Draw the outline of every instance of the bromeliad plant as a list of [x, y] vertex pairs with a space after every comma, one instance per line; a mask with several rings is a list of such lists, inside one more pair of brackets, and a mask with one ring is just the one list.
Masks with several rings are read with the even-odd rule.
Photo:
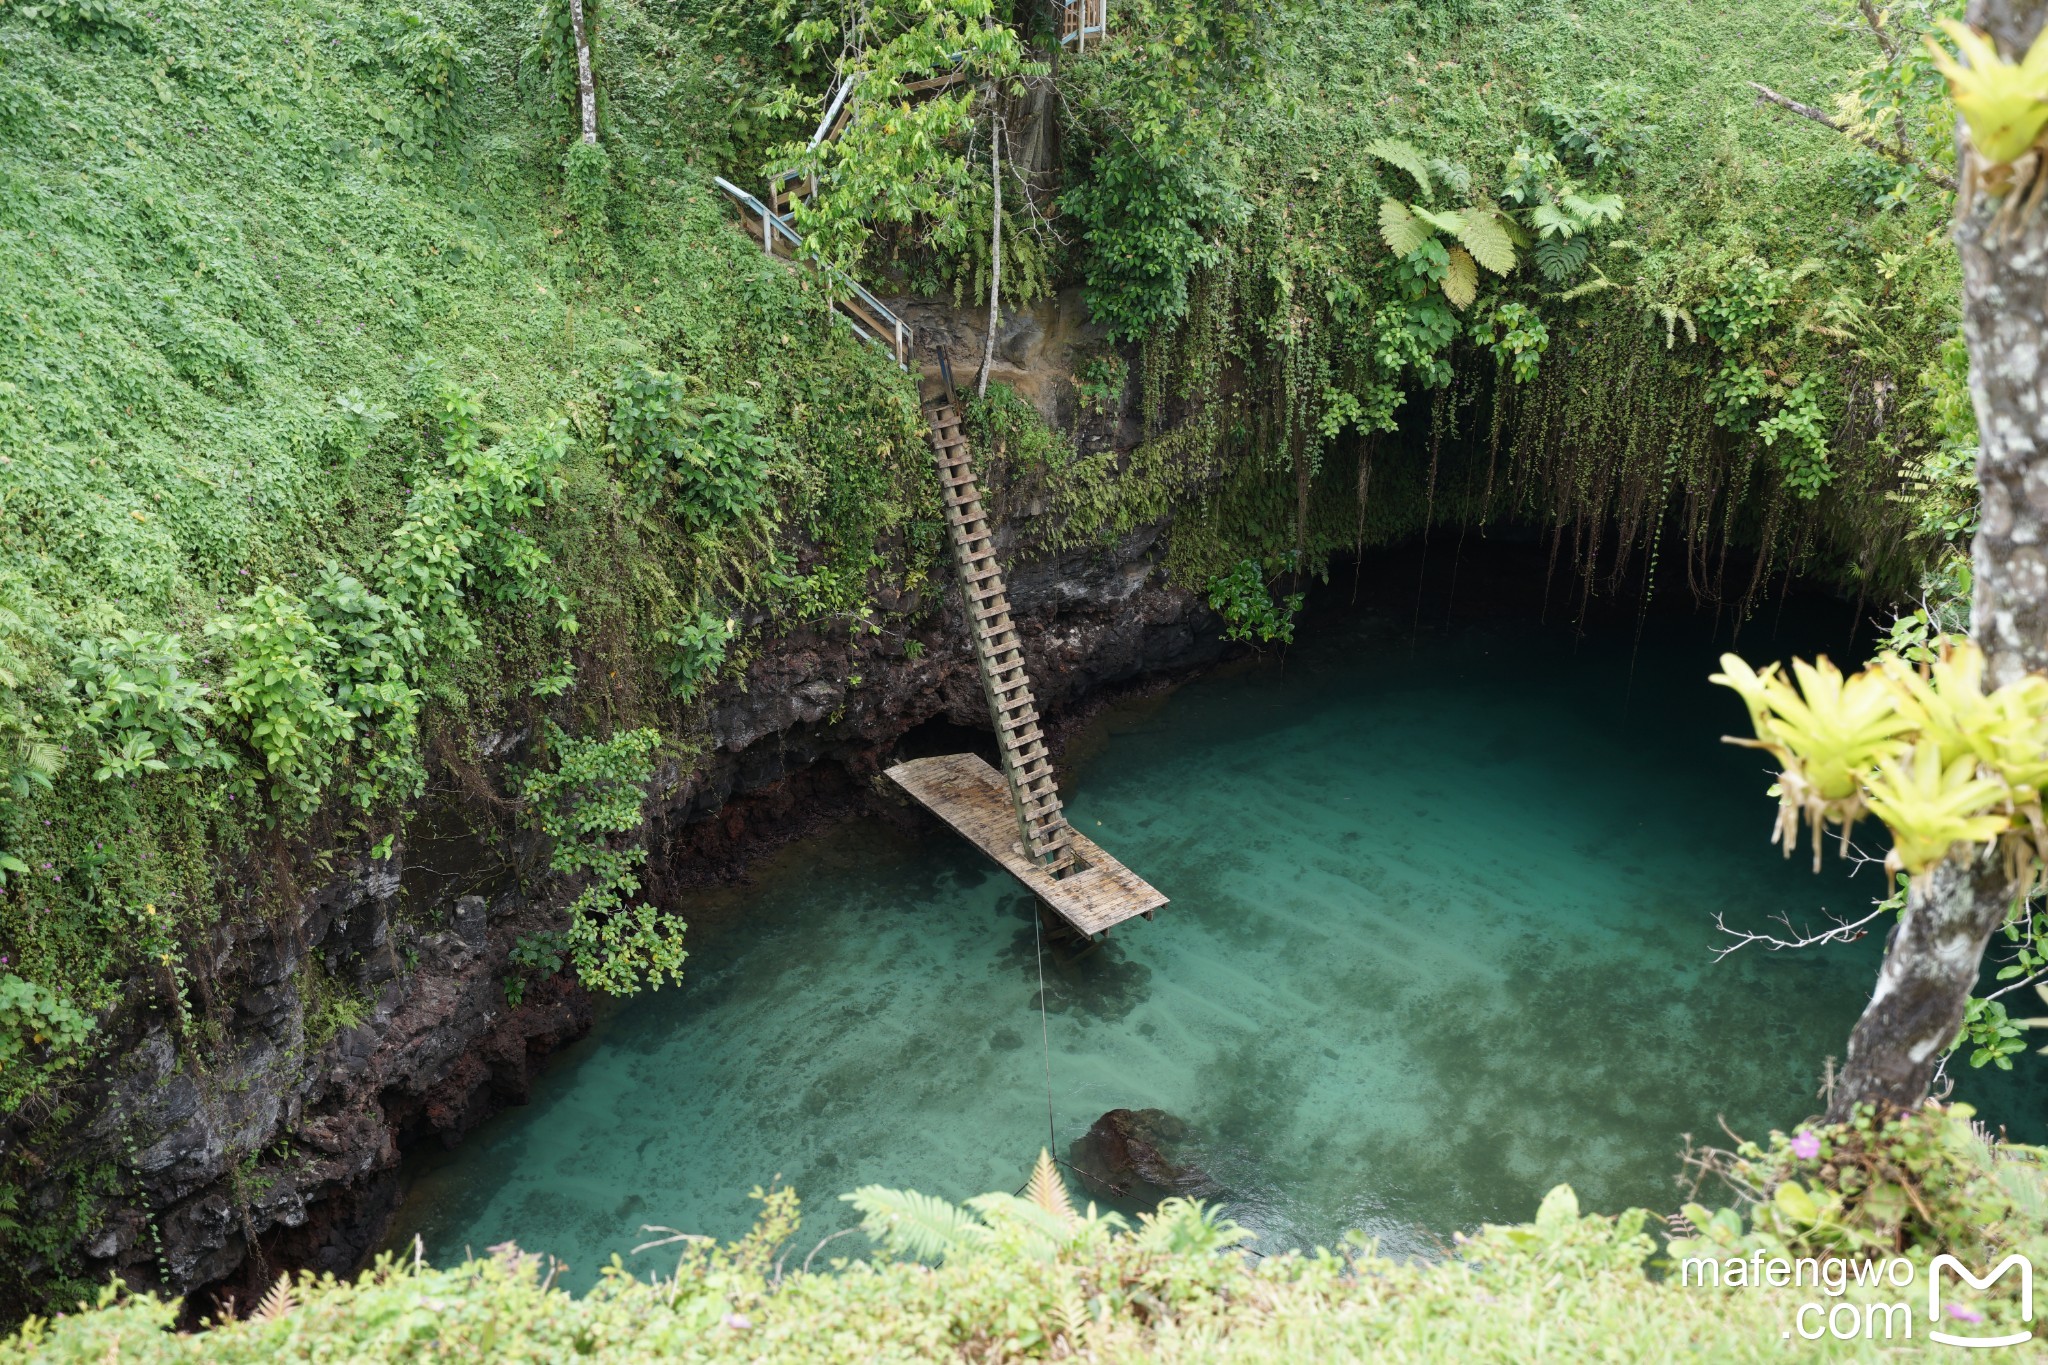
[[1917, 668], [1887, 651], [1857, 674], [1845, 676], [1826, 659], [1793, 662], [1790, 680], [1773, 664], [1758, 672], [1730, 653], [1712, 680], [1738, 692], [1748, 709], [1756, 739], [1729, 738], [1729, 742], [1765, 750], [1781, 765], [1774, 793], [1781, 803], [1773, 838], [1790, 856], [1803, 823], [1811, 832], [1817, 871], [1825, 827], [1837, 826], [1845, 853], [1851, 827], [1866, 812], [1883, 821], [1894, 841], [1885, 863], [1890, 871], [1920, 878], [1957, 844], [2000, 843], [2015, 873], [2048, 855], [2048, 822], [2043, 819], [2042, 788], [2048, 781], [2048, 679], [2033, 674], [1986, 693], [1983, 655], [1973, 643], [1954, 639], [1942, 641], [1933, 659]]

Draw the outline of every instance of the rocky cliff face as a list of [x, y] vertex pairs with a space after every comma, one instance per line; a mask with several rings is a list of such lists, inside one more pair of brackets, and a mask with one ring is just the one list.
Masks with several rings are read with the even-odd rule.
[[[398, 1196], [400, 1151], [419, 1140], [453, 1141], [496, 1108], [522, 1102], [545, 1056], [590, 1028], [591, 1000], [568, 979], [551, 978], [509, 1005], [503, 985], [511, 946], [525, 933], [560, 925], [561, 888], [521, 882], [516, 870], [536, 863], [503, 794], [502, 767], [527, 738], [510, 733], [481, 740], [481, 763], [445, 759], [425, 807], [389, 858], [350, 866], [271, 923], [235, 923], [213, 946], [215, 982], [232, 983], [206, 1013], [227, 1023], [202, 1070], [161, 1020], [136, 1024], [64, 1129], [66, 1152], [48, 1158], [21, 1211], [28, 1219], [75, 1220], [85, 1276], [193, 1292], [196, 1311], [210, 1313], [229, 1296], [247, 1306], [283, 1268], [352, 1271], [375, 1247]], [[711, 699], [698, 759], [659, 774], [647, 807], [650, 889], [657, 903], [679, 904], [690, 884], [730, 873], [750, 850], [842, 813], [902, 804], [879, 774], [905, 733], [935, 720], [986, 731], [989, 720], [951, 584], [942, 603], [883, 592], [884, 636], [772, 630], [746, 675]], [[1193, 594], [1164, 585], [1156, 527], [1113, 546], [1033, 560], [1028, 545], [1004, 546], [1012, 597], [1042, 709], [1054, 720], [1116, 683], [1196, 666], [1221, 652], [1213, 618]]]

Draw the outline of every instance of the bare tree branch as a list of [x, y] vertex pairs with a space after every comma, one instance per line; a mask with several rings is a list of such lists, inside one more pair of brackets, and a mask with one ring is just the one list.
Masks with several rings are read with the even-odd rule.
[[1831, 943], [1854, 942], [1869, 932], [1864, 927], [1890, 910], [1892, 906], [1880, 904], [1861, 919], [1849, 921], [1830, 914], [1834, 926], [1820, 933], [1803, 933], [1791, 924], [1787, 913], [1772, 917], [1774, 921], [1783, 924], [1790, 938], [1733, 929], [1725, 924], [1723, 912], [1715, 912], [1715, 928], [1735, 941], [1714, 951], [1715, 962], [1719, 962], [1731, 954], [1754, 944], [1761, 944], [1773, 952], [1790, 949], [1799, 949]]
[[2048, 977], [2048, 967], [2042, 970], [2022, 977], [2014, 981], [1985, 997], [1987, 1001], [1994, 1000]]
[[1850, 130], [1821, 110], [1793, 99], [1757, 82], [1745, 82], [1757, 93], [1758, 103], [1774, 105], [1828, 128], [1892, 161], [1916, 172], [1929, 181], [1951, 192], [1957, 191], [1957, 182], [1954, 177], [1901, 148], [1887, 144], [1871, 135]]

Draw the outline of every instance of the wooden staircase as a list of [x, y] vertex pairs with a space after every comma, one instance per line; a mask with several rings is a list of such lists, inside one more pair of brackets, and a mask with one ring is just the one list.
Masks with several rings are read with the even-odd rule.
[[1061, 803], [1005, 587], [951, 385], [949, 364], [941, 353], [942, 388], [923, 404], [972, 639], [1001, 755], [1003, 772], [1016, 806], [1021, 848], [1028, 861], [1059, 879], [1078, 866], [1070, 831]]

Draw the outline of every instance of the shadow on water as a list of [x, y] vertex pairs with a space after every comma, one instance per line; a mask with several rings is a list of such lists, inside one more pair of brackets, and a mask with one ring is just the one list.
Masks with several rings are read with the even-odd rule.
[[[1862, 910], [1883, 888], [1830, 862], [1820, 877], [1769, 849], [1768, 772], [1717, 738], [1743, 722], [1739, 702], [1707, 684], [1729, 623], [1676, 608], [1565, 627], [1536, 625], [1542, 560], [1479, 545], [1460, 564], [1456, 612], [1427, 603], [1419, 619], [1449, 624], [1412, 641], [1414, 564], [1368, 565], [1357, 610], [1312, 612], [1291, 651], [1224, 667], [1170, 696], [1110, 709], [1069, 747], [1065, 783], [1072, 820], [1173, 898], [1152, 923], [1132, 922], [1092, 951], [1048, 939], [1041, 1006], [1032, 901], [947, 831], [856, 821], [762, 861], [748, 886], [702, 893], [681, 909], [691, 923], [687, 984], [610, 1009], [592, 1038], [556, 1060], [527, 1107], [484, 1124], [459, 1151], [417, 1161], [397, 1237], [420, 1233], [440, 1260], [507, 1239], [567, 1258], [579, 1288], [647, 1222], [732, 1238], [751, 1221], [746, 1190], [780, 1176], [806, 1197], [803, 1245], [852, 1221], [836, 1194], [872, 1181], [954, 1197], [1018, 1186], [1047, 1136], [1045, 1033], [1050, 1035], [1054, 1145], [1063, 1150], [1109, 1109], [1160, 1110], [1264, 1250], [1329, 1242], [1356, 1226], [1396, 1252], [1428, 1252], [1477, 1222], [1527, 1218], [1550, 1185], [1570, 1181], [1590, 1208], [1669, 1207], [1683, 1135], [1763, 1134], [1814, 1112], [1816, 1079], [1866, 1000], [1882, 936], [1830, 951], [1714, 959], [1716, 911], [1741, 928]], [[1845, 604], [1794, 597], [1744, 634], [1747, 657], [1849, 652]], [[2020, 1136], [2041, 1136], [2039, 1067], [2009, 1077], [1966, 1072], [1956, 1092]]]

